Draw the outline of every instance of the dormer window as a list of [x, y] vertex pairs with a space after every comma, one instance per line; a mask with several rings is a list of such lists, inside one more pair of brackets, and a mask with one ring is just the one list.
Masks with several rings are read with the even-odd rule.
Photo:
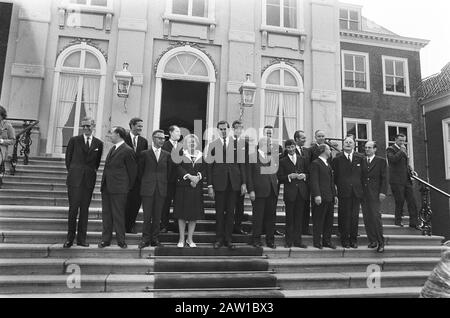
[[341, 8], [340, 11], [339, 21], [340, 23], [340, 28], [343, 29], [357, 31], [361, 29], [360, 27], [361, 23], [361, 18], [360, 11], [355, 9]]

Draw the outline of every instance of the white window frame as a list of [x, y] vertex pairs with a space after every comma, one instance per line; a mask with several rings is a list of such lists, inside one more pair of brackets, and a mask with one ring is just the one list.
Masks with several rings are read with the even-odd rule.
[[412, 124], [410, 123], [396, 122], [386, 121], [385, 124], [385, 136], [386, 148], [389, 147], [389, 136], [388, 127], [391, 126], [407, 128], [407, 131], [408, 147], [407, 147], [409, 159], [409, 164], [414, 170], [414, 156], [413, 145]]
[[[370, 93], [370, 71], [369, 54], [367, 53], [354, 51], [342, 50], [341, 55], [341, 62], [342, 88], [343, 90], [348, 91], [363, 92]], [[366, 89], [353, 87], [346, 87], [345, 84], [345, 55], [359, 56], [363, 56], [365, 59], [365, 71]], [[355, 71], [352, 72], [355, 73]]]
[[446, 180], [450, 180], [450, 143], [449, 132], [450, 132], [449, 128], [450, 122], [450, 118], [448, 118], [443, 120], [442, 119], [443, 136], [444, 152], [445, 172]]
[[[356, 125], [361, 124], [365, 124], [367, 128], [367, 141], [371, 141], [372, 139], [372, 127], [371, 120], [369, 119], [354, 118], [344, 117], [343, 120], [343, 137], [345, 138], [347, 135], [347, 124], [350, 123], [355, 123]], [[361, 140], [363, 139], [356, 138], [359, 136], [355, 136], [356, 141]], [[356, 128], [356, 134], [357, 132], [357, 126]]]
[[208, 13], [207, 17], [202, 17], [192, 16], [192, 1], [194, 0], [189, 0], [189, 4], [188, 15], [176, 14], [172, 12], [173, 6], [173, 0], [166, 0], [166, 9], [163, 18], [165, 20], [184, 22], [188, 22], [207, 25], [216, 24], [215, 15], [215, 0], [206, 0], [208, 7]]
[[101, 13], [113, 13], [113, 0], [107, 0], [107, 5], [105, 6], [91, 5], [91, 0], [86, 0], [86, 4], [80, 4], [72, 3], [71, 0], [62, 0], [61, 6], [60, 7], [65, 9], [67, 10], [71, 10], [84, 12]]
[[[360, 8], [345, 7], [341, 7], [340, 9], [339, 7], [339, 28], [340, 26], [340, 22], [342, 21], [346, 21], [347, 23], [347, 28], [345, 28], [345, 30], [356, 31], [360, 31], [361, 29], [362, 23], [362, 19], [361, 12]], [[351, 20], [350, 17], [350, 12], [348, 11], [356, 11], [358, 14], [358, 20]], [[340, 18], [340, 10], [346, 10], [348, 14], [348, 19], [344, 19]], [[354, 30], [350, 28], [350, 22], [356, 22], [358, 23], [358, 27], [357, 30]]]
[[[283, 97], [283, 93], [296, 93], [298, 98], [297, 119], [297, 129], [304, 129], [305, 125], [304, 102], [304, 86], [303, 79], [296, 69], [284, 62], [280, 62], [271, 66], [265, 70], [261, 78], [261, 101], [260, 126], [262, 129], [265, 125], [265, 95], [266, 91], [276, 92], [280, 94], [279, 104], [280, 106], [284, 105]], [[288, 71], [296, 80], [298, 86], [284, 86], [271, 84], [267, 84], [267, 80], [272, 72], [276, 71], [280, 69], [280, 83], [284, 83], [284, 71]], [[278, 112], [279, 132], [278, 139], [273, 139], [278, 141], [280, 145], [282, 145], [284, 120], [279, 108]]]
[[[408, 64], [408, 59], [406, 58], [395, 57], [382, 55], [382, 59], [383, 81], [383, 92], [385, 95], [389, 95], [406, 97], [410, 97], [409, 71]], [[403, 62], [404, 66], [404, 73], [406, 92], [404, 93], [395, 92], [391, 92], [386, 90], [386, 60], [393, 60], [394, 62], [394, 74], [395, 72], [395, 62]]]
[[278, 32], [292, 34], [297, 34], [299, 35], [304, 33], [304, 19], [302, 14], [303, 10], [303, 0], [297, 0], [296, 3], [297, 7], [296, 18], [297, 25], [293, 28], [289, 28], [282, 26], [284, 21], [284, 16], [282, 12], [281, 8], [283, 8], [283, 0], [279, 0], [280, 2], [280, 16], [281, 14], [280, 22], [280, 26], [267, 25], [267, 0], [262, 0], [262, 23], [261, 28], [262, 30], [271, 31], [276, 33]]

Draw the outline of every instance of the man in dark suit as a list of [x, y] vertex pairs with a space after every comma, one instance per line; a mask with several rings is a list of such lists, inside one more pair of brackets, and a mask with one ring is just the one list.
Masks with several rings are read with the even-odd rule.
[[[238, 152], [238, 163], [244, 164], [247, 172], [247, 166], [249, 163], [249, 143], [248, 138], [241, 136], [244, 128], [242, 121], [236, 119], [232, 124], [234, 135], [234, 141], [233, 141]], [[242, 224], [244, 217], [244, 207], [245, 193], [237, 192], [236, 204], [234, 218], [234, 224], [233, 233], [236, 234], [247, 235], [248, 233], [242, 228]]]
[[267, 138], [262, 138], [259, 142], [258, 151], [254, 153], [256, 160], [251, 160], [252, 163], [248, 165], [248, 189], [250, 198], [253, 204], [252, 223], [252, 243], [254, 247], [262, 247], [261, 239], [261, 235], [264, 228], [266, 235], [266, 243], [267, 247], [274, 249], [276, 248], [274, 236], [276, 219], [276, 209], [279, 189], [278, 185], [277, 174], [279, 159], [276, 155], [269, 155], [269, 151]]
[[141, 186], [141, 194], [143, 202], [144, 216], [144, 222], [142, 240], [138, 248], [144, 248], [148, 246], [160, 246], [159, 238], [161, 214], [164, 202], [167, 195], [167, 189], [168, 179], [171, 173], [172, 163], [169, 153], [162, 149], [165, 139], [165, 135], [163, 130], [155, 130], [152, 135], [153, 144], [151, 149], [142, 152], [139, 165], [140, 173], [142, 179]]
[[228, 122], [224, 121], [220, 121], [217, 126], [221, 137], [209, 144], [208, 154], [206, 161], [208, 164], [208, 193], [211, 199], [215, 199], [216, 219], [216, 241], [213, 248], [219, 248], [226, 245], [229, 249], [234, 249], [235, 245], [232, 242], [232, 236], [234, 216], [234, 211], [236, 204], [236, 200], [239, 191], [243, 194], [247, 193], [245, 165], [238, 162], [237, 158], [238, 152], [234, 146], [233, 139], [229, 134], [230, 127]]
[[405, 143], [407, 138], [402, 134], [398, 134], [395, 138], [395, 144], [387, 148], [386, 152], [389, 165], [389, 181], [395, 201], [395, 225], [403, 227], [402, 220], [403, 210], [403, 206], [406, 198], [409, 215], [409, 226], [413, 228], [420, 229], [418, 226], [418, 212], [416, 203], [413, 192], [411, 175], [417, 175], [416, 171], [413, 171], [409, 164], [409, 159]]
[[[176, 224], [172, 224], [172, 226], [169, 226], [170, 218], [170, 208], [175, 198], [176, 184], [177, 178], [176, 165], [172, 162], [171, 173], [168, 180], [167, 191], [167, 195], [163, 206], [161, 218], [161, 228], [160, 233], [166, 233], [170, 229], [177, 232], [178, 227]], [[169, 132], [170, 136], [168, 140], [163, 143], [162, 149], [171, 154], [172, 150], [179, 148], [181, 148], [177, 146], [181, 136], [181, 131], [179, 127], [175, 125], [169, 126]]]
[[284, 184], [284, 199], [286, 210], [285, 229], [285, 247], [290, 248], [294, 245], [295, 247], [306, 248], [306, 245], [302, 244], [302, 221], [304, 214], [305, 202], [309, 197], [309, 192], [307, 183], [309, 178], [308, 166], [305, 159], [298, 154], [296, 150], [296, 143], [292, 140], [287, 140], [285, 144], [287, 152], [287, 155], [281, 159], [278, 172], [278, 178], [280, 182]]
[[133, 149], [126, 144], [124, 140], [126, 137], [126, 130], [122, 127], [112, 127], [108, 135], [113, 145], [106, 158], [101, 186], [102, 198], [102, 219], [103, 227], [102, 240], [98, 245], [101, 249], [111, 244], [113, 228], [116, 233], [117, 242], [119, 247], [124, 248], [128, 248], [125, 239], [125, 211], [127, 200], [127, 196], [132, 187], [134, 186], [137, 172], [137, 166]]
[[377, 251], [381, 253], [384, 252], [384, 242], [382, 220], [380, 209], [381, 202], [386, 198], [387, 188], [387, 181], [386, 172], [387, 168], [386, 159], [376, 156], [376, 142], [370, 141], [366, 143], [365, 148], [366, 156], [362, 164], [362, 178], [363, 192], [362, 209], [365, 228], [369, 243], [368, 248], [377, 248]]
[[78, 210], [79, 216], [77, 236], [77, 245], [87, 247], [89, 246], [86, 241], [89, 208], [96, 181], [97, 171], [100, 165], [103, 149], [103, 142], [92, 135], [93, 130], [95, 126], [95, 121], [90, 118], [84, 118], [81, 123], [83, 135], [70, 138], [66, 151], [65, 162], [68, 173], [66, 182], [68, 189], [69, 207], [67, 240], [64, 244], [63, 248], [70, 248], [73, 244], [77, 223]]
[[[306, 136], [304, 130], [299, 130], [294, 133], [294, 138], [296, 145], [296, 154], [302, 158], [306, 166], [306, 170], [309, 172], [311, 160], [311, 152], [310, 148], [305, 148], [306, 140]], [[302, 235], [312, 235], [309, 228], [310, 220], [311, 208], [311, 204], [309, 188], [309, 179], [307, 189], [308, 193], [308, 197], [305, 201], [305, 206], [303, 211], [304, 211], [302, 218]]]
[[354, 151], [355, 143], [353, 137], [347, 137], [343, 142], [343, 152], [339, 153], [332, 161], [332, 166], [334, 174], [334, 179], [337, 189], [339, 202], [338, 217], [338, 223], [342, 247], [347, 248], [357, 248], [357, 242], [359, 219], [359, 213], [361, 201], [363, 194], [361, 178], [363, 156]]
[[314, 247], [321, 249], [324, 247], [328, 247], [332, 249], [336, 249], [336, 246], [331, 242], [331, 238], [333, 222], [334, 203], [337, 201], [332, 169], [327, 160], [328, 160], [331, 155], [331, 151], [328, 145], [322, 144], [318, 146], [317, 154], [319, 152], [319, 157], [311, 163], [310, 170], [310, 183], [311, 195], [314, 200], [313, 207], [313, 241]]
[[[318, 149], [320, 145], [325, 144], [326, 138], [325, 132], [322, 130], [317, 130], [315, 133], [315, 142], [309, 149], [311, 156], [311, 162], [312, 162], [317, 159], [320, 156], [319, 149]], [[331, 155], [329, 160], [328, 158], [328, 161], [331, 165]]]
[[[138, 175], [136, 179], [135, 183], [133, 187], [128, 194], [127, 201], [127, 205], [125, 215], [125, 225], [127, 233], [136, 233], [135, 224], [138, 213], [141, 206], [140, 185], [140, 176]], [[127, 145], [131, 147], [134, 151], [136, 156], [136, 161], [138, 164], [141, 151], [148, 150], [148, 140], [141, 136], [143, 125], [143, 120], [139, 118], [132, 118], [129, 123], [130, 131], [126, 136], [125, 141]]]

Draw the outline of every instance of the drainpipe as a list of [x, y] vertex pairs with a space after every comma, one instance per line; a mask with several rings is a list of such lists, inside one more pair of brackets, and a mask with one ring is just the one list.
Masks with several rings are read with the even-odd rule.
[[426, 157], [425, 155], [426, 165], [426, 179], [428, 183], [430, 183], [429, 176], [429, 159], [428, 144], [427, 131], [426, 118], [425, 105], [423, 104], [421, 104], [422, 110], [422, 114], [424, 131], [424, 135], [425, 151]]

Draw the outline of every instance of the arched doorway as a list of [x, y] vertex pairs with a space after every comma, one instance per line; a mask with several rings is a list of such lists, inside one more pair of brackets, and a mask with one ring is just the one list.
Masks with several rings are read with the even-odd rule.
[[213, 63], [205, 53], [189, 45], [179, 47], [175, 48], [165, 53], [159, 61], [156, 72], [155, 97], [153, 119], [153, 129], [160, 128], [166, 131], [170, 125], [178, 125], [187, 129], [194, 133], [194, 120], [202, 120], [202, 135], [205, 130], [206, 126], [213, 127], [214, 103], [216, 76]]
[[79, 135], [80, 122], [85, 116], [93, 118], [96, 122], [95, 136], [101, 136], [105, 88], [106, 66], [106, 60], [102, 53], [94, 47], [89, 45], [84, 41], [79, 44], [73, 45], [61, 52], [56, 62], [55, 73], [53, 88], [46, 152], [57, 156], [64, 154], [70, 137]]

